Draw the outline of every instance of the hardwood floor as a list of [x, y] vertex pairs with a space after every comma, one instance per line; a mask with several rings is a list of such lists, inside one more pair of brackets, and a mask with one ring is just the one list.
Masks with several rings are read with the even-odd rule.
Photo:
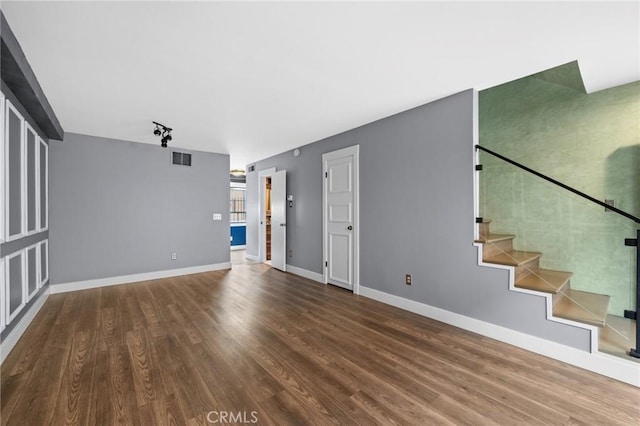
[[410, 313], [363, 298], [331, 286], [326, 286], [255, 263], [233, 265], [235, 269], [62, 294], [52, 295], [1, 368], [1, 424], [14, 425], [78, 424], [82, 425], [141, 424], [197, 425], [234, 423], [285, 424], [484, 424], [593, 424], [640, 424], [640, 391], [634, 387]]

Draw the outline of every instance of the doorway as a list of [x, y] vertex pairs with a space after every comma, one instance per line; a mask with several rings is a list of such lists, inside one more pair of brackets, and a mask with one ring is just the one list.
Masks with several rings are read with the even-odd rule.
[[323, 276], [324, 282], [350, 290], [359, 295], [359, 145], [349, 147], [322, 155], [324, 177], [323, 182], [323, 248], [325, 265]]
[[279, 270], [286, 271], [286, 170], [277, 171], [273, 168], [259, 172], [259, 197], [260, 201], [259, 218], [260, 227], [259, 236], [259, 258], [260, 262], [266, 263]]
[[271, 177], [265, 177], [265, 211], [263, 219], [265, 223], [265, 263], [271, 264]]

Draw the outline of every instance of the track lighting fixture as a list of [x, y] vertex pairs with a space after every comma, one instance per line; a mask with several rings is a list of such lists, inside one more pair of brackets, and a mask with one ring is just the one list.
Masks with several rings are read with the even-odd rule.
[[160, 123], [153, 121], [152, 123], [156, 126], [153, 132], [155, 136], [161, 136], [162, 134], [161, 142], [161, 146], [166, 149], [168, 142], [172, 140], [172, 137], [170, 133], [172, 129]]

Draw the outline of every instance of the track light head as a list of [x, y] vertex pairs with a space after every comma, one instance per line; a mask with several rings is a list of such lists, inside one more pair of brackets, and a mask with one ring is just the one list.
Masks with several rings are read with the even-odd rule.
[[168, 142], [172, 140], [172, 137], [170, 133], [172, 129], [160, 123], [153, 121], [152, 123], [156, 126], [153, 132], [155, 136], [162, 136], [161, 141], [161, 146], [165, 148], [167, 147]]

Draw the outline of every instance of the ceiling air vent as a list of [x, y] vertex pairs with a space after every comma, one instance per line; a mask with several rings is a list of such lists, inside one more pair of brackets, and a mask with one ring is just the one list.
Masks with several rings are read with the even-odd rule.
[[172, 164], [177, 165], [187, 166], [191, 166], [191, 154], [187, 153], [177, 152], [179, 151], [173, 151], [172, 154]]

